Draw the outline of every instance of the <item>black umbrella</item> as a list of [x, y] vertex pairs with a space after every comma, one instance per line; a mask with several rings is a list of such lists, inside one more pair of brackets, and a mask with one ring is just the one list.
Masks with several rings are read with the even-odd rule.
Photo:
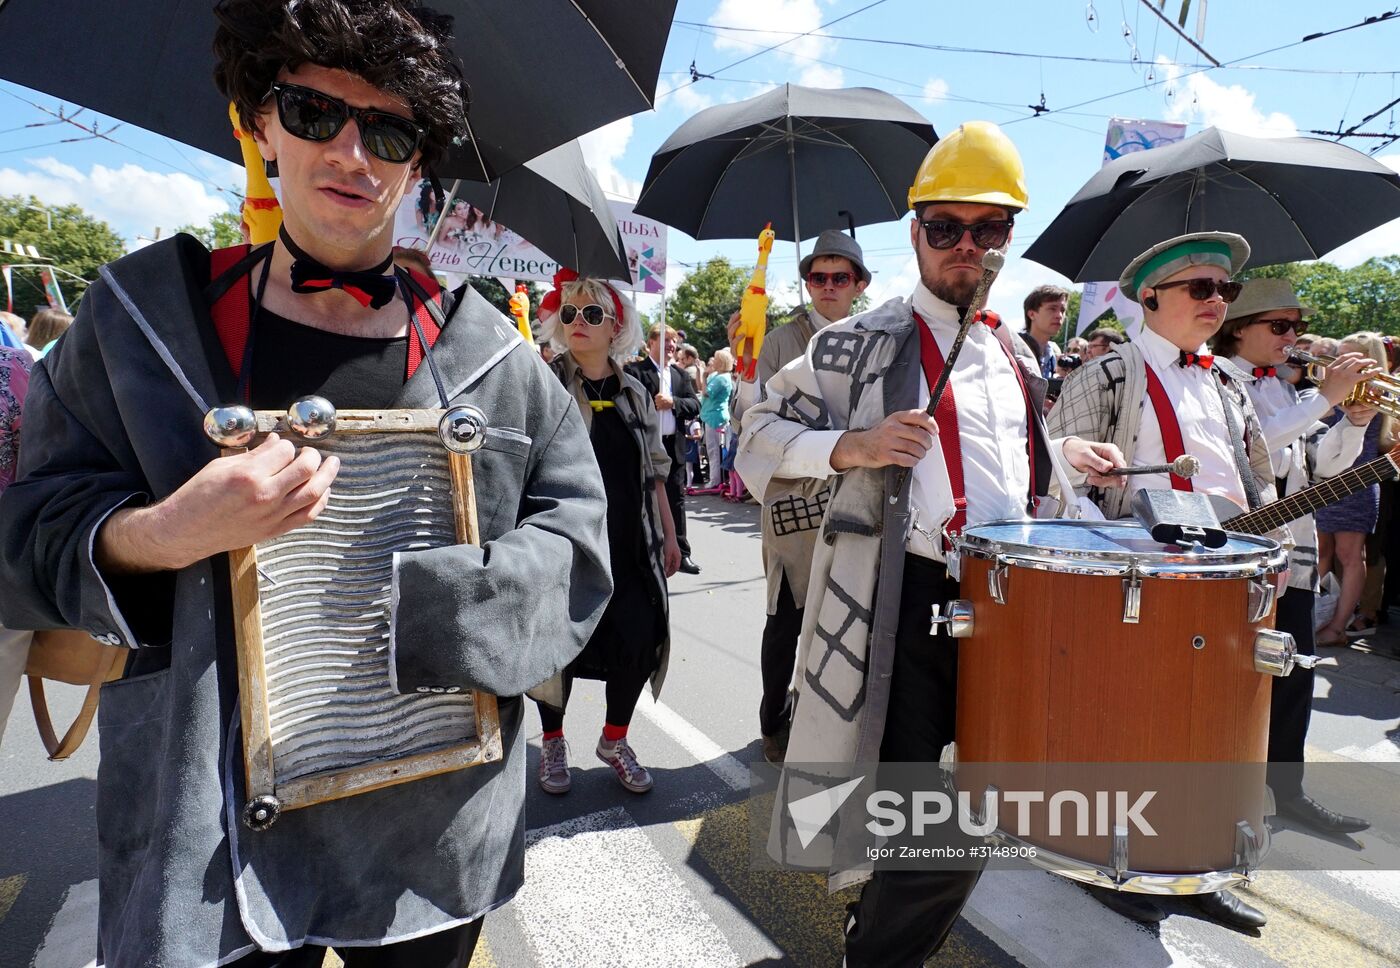
[[907, 190], [922, 159], [937, 139], [932, 125], [915, 110], [890, 94], [870, 88], [816, 89], [787, 84], [748, 100], [704, 109], [682, 124], [654, 154], [635, 211], [702, 239], [754, 238], [770, 220], [777, 237], [798, 241], [828, 229], [894, 220], [907, 212]]
[[479, 209], [489, 220], [501, 223], [562, 264], [574, 269], [582, 275], [606, 279], [630, 280], [622, 239], [606, 195], [585, 163], [579, 144], [574, 140], [512, 170], [491, 184], [460, 182], [454, 194]]
[[[452, 152], [436, 174], [485, 181], [601, 125], [650, 107], [677, 0], [428, 0], [427, 5], [455, 18], [455, 44], [471, 89], [470, 138]], [[211, 42], [216, 28], [212, 0], [121, 0], [120, 4], [79, 0], [8, 0], [0, 5], [0, 77], [238, 162], [242, 160], [228, 122], [227, 106], [213, 86]]]
[[1190, 231], [1230, 231], [1244, 236], [1251, 245], [1251, 266], [1315, 259], [1371, 229], [1400, 216], [1400, 175], [1363, 153], [1337, 143], [1306, 138], [1258, 139], [1211, 127], [1176, 144], [1128, 154], [1103, 166], [1081, 189], [1024, 255], [1077, 281], [1116, 279], [1129, 261], [1154, 244]]

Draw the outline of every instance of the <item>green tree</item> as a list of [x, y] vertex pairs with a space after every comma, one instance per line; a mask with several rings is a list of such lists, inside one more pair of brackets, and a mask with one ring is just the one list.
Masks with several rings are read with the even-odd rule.
[[[472, 276], [469, 281], [470, 285], [499, 311], [510, 318], [509, 301], [511, 294], [495, 277]], [[537, 282], [530, 281], [526, 283], [530, 300], [530, 317], [533, 326], [540, 301], [547, 291]]]
[[739, 307], [740, 299], [752, 272], [752, 268], [732, 265], [726, 257], [714, 257], [691, 271], [681, 281], [666, 308], [668, 322], [672, 327], [685, 330], [688, 342], [695, 346], [702, 359], [706, 359], [717, 349], [727, 345], [726, 327], [730, 316]]
[[[125, 254], [124, 241], [109, 225], [85, 212], [78, 205], [46, 206], [33, 196], [0, 196], [0, 237], [35, 247], [43, 258], [34, 260], [6, 255], [6, 262], [46, 262], [74, 275], [57, 274], [69, 308], [73, 312], [88, 284], [96, 278], [98, 267]], [[14, 270], [14, 311], [27, 318], [47, 304], [37, 272], [33, 270]]]
[[205, 226], [185, 225], [176, 229], [177, 233], [183, 232], [198, 238], [206, 247], [211, 249], [228, 247], [241, 244], [243, 240], [240, 214], [235, 212], [222, 212], [213, 216]]
[[1326, 262], [1284, 264], [1248, 270], [1241, 276], [1245, 279], [1267, 277], [1288, 279], [1302, 302], [1318, 311], [1309, 319], [1310, 331], [1319, 335], [1338, 338], [1359, 330], [1372, 330], [1394, 335], [1400, 333], [1400, 254], [1370, 259], [1360, 265], [1345, 269]]

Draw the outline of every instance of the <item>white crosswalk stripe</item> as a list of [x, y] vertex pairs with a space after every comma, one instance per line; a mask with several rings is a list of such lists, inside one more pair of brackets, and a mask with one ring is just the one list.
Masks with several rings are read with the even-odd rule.
[[70, 887], [32, 963], [33, 968], [90, 968], [96, 964], [97, 933], [98, 881], [94, 879], [78, 883]]
[[526, 880], [512, 907], [534, 953], [533, 963], [546, 968], [587, 965], [591, 968], [621, 968], [643, 964], [681, 968], [733, 968], [743, 963], [719, 930], [643, 832], [620, 806], [531, 832], [527, 835]]

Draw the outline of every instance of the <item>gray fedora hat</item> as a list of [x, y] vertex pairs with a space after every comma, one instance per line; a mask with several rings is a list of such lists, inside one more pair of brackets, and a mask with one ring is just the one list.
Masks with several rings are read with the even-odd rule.
[[820, 257], [843, 257], [851, 261], [858, 273], [861, 281], [869, 283], [872, 277], [863, 260], [863, 252], [856, 240], [838, 229], [827, 229], [820, 234], [812, 251], [801, 260], [799, 267], [800, 275], [805, 279], [814, 260]]
[[1227, 322], [1272, 310], [1297, 309], [1303, 318], [1315, 314], [1315, 308], [1300, 303], [1288, 279], [1281, 278], [1258, 278], [1246, 281], [1239, 297], [1228, 306], [1226, 318]]

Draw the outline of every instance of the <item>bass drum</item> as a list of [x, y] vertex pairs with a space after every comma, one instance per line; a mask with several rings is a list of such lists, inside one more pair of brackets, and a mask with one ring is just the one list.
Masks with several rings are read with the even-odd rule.
[[[962, 593], [971, 606], [971, 633], [959, 644], [957, 750], [959, 787], [968, 791], [1044, 789], [1045, 801], [1027, 809], [1024, 822], [1003, 804], [998, 834], [1044, 867], [1089, 883], [1145, 893], [1205, 893], [1245, 879], [1266, 844], [1264, 780], [1272, 673], [1283, 674], [1292, 669], [1292, 640], [1272, 631], [1275, 576], [1286, 568], [1286, 553], [1272, 540], [1235, 534], [1219, 549], [1164, 547], [1133, 521], [1004, 521], [970, 528], [958, 539]], [[1148, 793], [1142, 825], [1124, 812]]]

